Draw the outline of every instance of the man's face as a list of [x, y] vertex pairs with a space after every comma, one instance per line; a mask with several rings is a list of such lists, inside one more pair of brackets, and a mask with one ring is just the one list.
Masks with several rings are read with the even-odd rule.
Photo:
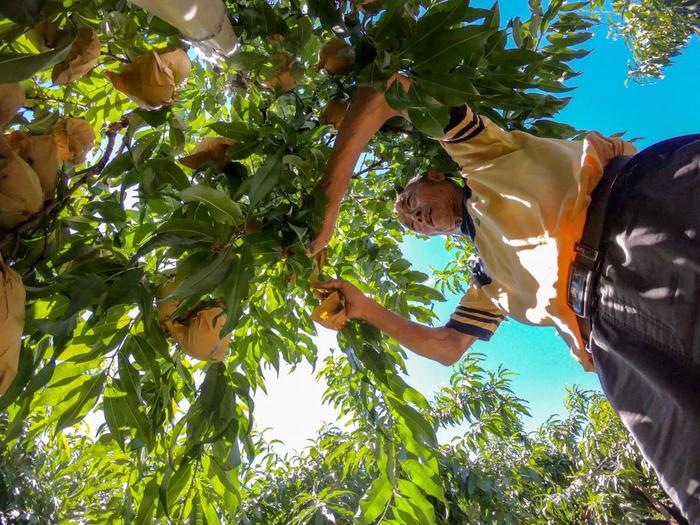
[[420, 233], [428, 235], [435, 235], [459, 233], [462, 219], [461, 189], [442, 174], [437, 172], [430, 172], [418, 181], [409, 184], [401, 194], [397, 197], [395, 207], [400, 222], [408, 228]]

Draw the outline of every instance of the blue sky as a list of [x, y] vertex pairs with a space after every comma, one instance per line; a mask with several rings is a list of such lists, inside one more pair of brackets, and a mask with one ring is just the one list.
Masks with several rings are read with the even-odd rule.
[[[666, 72], [665, 79], [645, 85], [626, 83], [629, 54], [622, 41], [607, 39], [607, 25], [595, 29], [595, 37], [584, 46], [594, 50], [589, 56], [575, 63], [575, 69], [583, 73], [570, 84], [578, 88], [569, 94], [574, 98], [569, 106], [556, 117], [558, 121], [568, 123], [580, 129], [595, 130], [605, 134], [626, 131], [626, 138], [641, 137], [637, 144], [640, 149], [666, 138], [700, 131], [700, 105], [695, 97], [700, 81], [700, 39], [694, 38], [690, 45]], [[485, 367], [495, 369], [501, 363], [518, 375], [512, 380], [515, 393], [529, 402], [532, 415], [526, 426], [533, 428], [555, 413], [564, 414], [563, 400], [566, 386], [576, 384], [589, 388], [599, 388], [597, 377], [591, 373], [585, 373], [553, 329], [532, 327], [510, 321], [504, 322], [489, 343], [477, 342], [472, 350], [485, 354]], [[283, 369], [277, 379], [271, 373], [268, 379], [269, 395], [256, 396], [256, 416], [260, 427], [270, 427], [269, 438], [283, 439], [289, 448], [300, 448], [324, 420], [331, 421], [336, 417], [332, 410], [320, 404], [323, 385], [315, 383], [309, 366], [301, 366], [291, 376]], [[414, 355], [408, 362], [410, 383], [430, 397], [435, 390], [448, 382], [451, 369]], [[426, 241], [410, 237], [404, 245], [405, 254], [417, 269], [430, 273], [431, 265], [440, 269], [449, 258], [439, 237]], [[527, 4], [524, 0], [500, 2], [503, 19], [523, 14]], [[444, 323], [459, 300], [459, 296], [450, 296], [445, 303], [436, 304], [435, 310]], [[322, 355], [333, 345], [333, 334], [322, 330], [320, 344]], [[493, 2], [473, 2], [480, 5], [489, 5]], [[306, 408], [299, 411], [300, 402]]]

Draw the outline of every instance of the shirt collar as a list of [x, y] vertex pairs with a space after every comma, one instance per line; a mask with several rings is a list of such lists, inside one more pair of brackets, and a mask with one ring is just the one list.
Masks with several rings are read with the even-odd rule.
[[473, 241], [475, 236], [475, 229], [473, 221], [468, 212], [467, 201], [472, 196], [472, 192], [466, 183], [463, 188], [462, 203], [462, 221], [460, 229], [463, 234], [466, 235]]

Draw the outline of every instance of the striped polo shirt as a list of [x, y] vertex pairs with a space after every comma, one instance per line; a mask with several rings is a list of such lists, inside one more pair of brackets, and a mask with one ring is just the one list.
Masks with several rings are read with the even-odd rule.
[[480, 257], [468, 289], [446, 326], [487, 341], [506, 316], [528, 324], [555, 327], [586, 370], [593, 370], [593, 363], [582, 342], [575, 315], [566, 302], [568, 272], [574, 257], [574, 245], [581, 237], [591, 193], [602, 177], [606, 163], [616, 156], [633, 154], [636, 150], [633, 145], [619, 138], [607, 138], [593, 131], [582, 140], [572, 141], [539, 137], [520, 131], [506, 131], [484, 116], [478, 115], [467, 106], [453, 109], [443, 137], [437, 139], [459, 166], [469, 186], [465, 195], [463, 229], [469, 234]]

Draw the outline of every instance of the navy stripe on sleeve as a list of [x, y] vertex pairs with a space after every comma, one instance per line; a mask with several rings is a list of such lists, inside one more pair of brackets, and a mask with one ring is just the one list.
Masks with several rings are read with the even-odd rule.
[[468, 314], [460, 312], [459, 309], [453, 314], [461, 318], [468, 319], [476, 321], [480, 323], [491, 324], [495, 324], [496, 326], [500, 323], [500, 319], [495, 319], [491, 318], [483, 317], [479, 315]]
[[447, 322], [446, 327], [456, 330], [461, 333], [474, 336], [480, 339], [488, 342], [494, 333], [485, 329], [472, 325], [458, 322], [453, 319], [451, 319]]
[[461, 105], [463, 106], [451, 107], [449, 109], [450, 119], [447, 125], [443, 130], [445, 134], [452, 130], [462, 122], [466, 118], [467, 112], [467, 105]]
[[485, 127], [480, 117], [479, 118], [479, 124], [474, 130], [464, 137], [451, 139], [445, 141], [446, 143], [455, 144], [465, 142], [475, 137], [483, 131], [484, 131]]
[[495, 320], [502, 320], [504, 316], [502, 315], [492, 313], [477, 309], [465, 307], [458, 304], [457, 309], [458, 311], [467, 314], [471, 313], [472, 314], [476, 314], [485, 317], [489, 317]]
[[456, 141], [474, 129], [475, 126], [481, 125], [481, 119], [476, 113], [472, 113], [472, 119], [461, 129], [450, 138], [446, 140], [450, 142]]

